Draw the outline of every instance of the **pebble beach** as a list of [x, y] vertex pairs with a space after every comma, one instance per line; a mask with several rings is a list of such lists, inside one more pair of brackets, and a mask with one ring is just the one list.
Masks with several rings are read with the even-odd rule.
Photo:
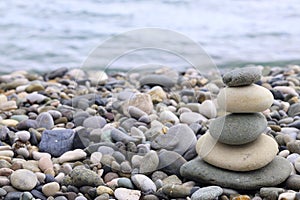
[[[110, 199], [127, 200], [187, 199], [198, 200], [218, 199], [225, 200], [278, 200], [289, 200], [300, 199], [300, 65], [290, 65], [282, 67], [272, 67], [254, 66], [262, 73], [255, 76], [256, 71], [250, 71], [240, 98], [235, 95], [227, 96], [229, 102], [224, 111], [219, 101], [226, 86], [228, 90], [237, 85], [229, 83], [233, 77], [226, 79], [223, 75], [231, 70], [223, 68], [221, 72], [211, 71], [204, 74], [193, 68], [182, 71], [165, 68], [136, 72], [127, 72], [85, 71], [81, 69], [60, 68], [43, 74], [16, 71], [8, 74], [0, 75], [0, 199], [13, 200], [45, 199], [50, 200], [93, 200], [106, 200]], [[214, 140], [218, 141], [212, 151], [205, 155], [199, 149]], [[230, 139], [232, 126], [224, 126], [224, 120], [236, 125], [233, 130], [239, 135]], [[247, 102], [248, 95], [256, 97], [254, 102]], [[250, 93], [244, 88], [250, 85]], [[221, 128], [223, 132], [221, 136], [217, 133]], [[225, 116], [226, 112], [234, 113]]]

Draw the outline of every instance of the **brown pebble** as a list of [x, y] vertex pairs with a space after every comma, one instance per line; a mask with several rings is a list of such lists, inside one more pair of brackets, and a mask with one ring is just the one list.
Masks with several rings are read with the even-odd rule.
[[247, 195], [239, 195], [234, 197], [230, 200], [251, 200], [251, 198]]
[[276, 132], [280, 132], [281, 131], [281, 127], [277, 125], [269, 125], [269, 126], [272, 130]]

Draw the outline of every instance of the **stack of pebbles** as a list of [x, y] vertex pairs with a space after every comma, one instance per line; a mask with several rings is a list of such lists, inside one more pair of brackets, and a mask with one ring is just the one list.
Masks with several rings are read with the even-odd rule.
[[217, 98], [219, 107], [230, 114], [217, 118], [210, 123], [209, 131], [199, 139], [196, 146], [196, 150], [200, 158], [198, 158], [185, 164], [181, 169], [182, 176], [193, 179], [199, 182], [215, 184], [236, 189], [257, 189], [263, 186], [275, 186], [286, 180], [291, 171], [289, 163], [283, 158], [276, 156], [278, 152], [278, 147], [276, 141], [271, 137], [263, 133], [267, 127], [267, 122], [264, 116], [261, 112], [269, 108], [273, 102], [273, 96], [271, 92], [265, 88], [254, 83], [260, 80], [261, 76], [261, 72], [259, 68], [248, 67], [248, 68], [237, 69], [224, 74], [223, 81], [227, 86], [221, 90]]

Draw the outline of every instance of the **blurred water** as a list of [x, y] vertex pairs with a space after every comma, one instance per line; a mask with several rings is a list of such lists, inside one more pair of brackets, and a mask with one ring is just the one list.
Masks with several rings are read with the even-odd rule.
[[[137, 28], [148, 27], [164, 28], [180, 32], [199, 43], [218, 65], [228, 65], [250, 63], [267, 63], [280, 64], [284, 62], [300, 63], [300, 0], [279, 0], [275, 1], [263, 0], [246, 1], [242, 0], [225, 0], [221, 1], [215, 0], [206, 1], [202, 0], [96, 0], [46, 0], [42, 1], [38, 0], [25, 1], [21, 0], [1, 0], [0, 5], [0, 71], [7, 72], [19, 69], [26, 69], [47, 70], [64, 66], [71, 67], [80, 67], [92, 50], [111, 36], [117, 34]], [[180, 62], [170, 54], [145, 51], [136, 56], [131, 56], [130, 59], [121, 60], [113, 66], [125, 69], [134, 65], [134, 58], [139, 59], [138, 63], [145, 63], [149, 62], [160, 63], [164, 60], [171, 66], [183, 67], [184, 63]], [[189, 47], [177, 40], [175, 45], [180, 45], [189, 53]], [[114, 49], [107, 49], [108, 52]]]

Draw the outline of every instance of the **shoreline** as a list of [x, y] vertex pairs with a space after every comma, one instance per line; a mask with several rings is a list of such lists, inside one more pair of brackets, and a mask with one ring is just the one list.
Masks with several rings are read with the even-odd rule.
[[[31, 197], [43, 199], [108, 199], [114, 197], [118, 199], [154, 199], [191, 198], [192, 194], [199, 189], [211, 185], [183, 178], [180, 173], [180, 166], [196, 158], [195, 141], [208, 131], [210, 122], [222, 113], [215, 104], [217, 94], [224, 86], [218, 73], [200, 74], [196, 69], [188, 69], [181, 71], [165, 68], [152, 71], [116, 72], [107, 72], [87, 73], [79, 69], [60, 68], [43, 74], [38, 74], [19, 71], [0, 76], [0, 137], [1, 141], [0, 152], [1, 179], [0, 196], [6, 199], [20, 198], [27, 199]], [[269, 124], [265, 134], [273, 137], [279, 146], [278, 155], [288, 160], [293, 167], [292, 176], [277, 188], [266, 188], [248, 191], [224, 188], [218, 197], [223, 200], [230, 199], [256, 199], [285, 197], [289, 199], [292, 194], [299, 199], [300, 171], [300, 103], [299, 99], [300, 89], [300, 65], [291, 65], [286, 67], [264, 67], [262, 79], [256, 83], [271, 91], [275, 99], [271, 107], [262, 113]], [[21, 184], [25, 179], [27, 184]]]

